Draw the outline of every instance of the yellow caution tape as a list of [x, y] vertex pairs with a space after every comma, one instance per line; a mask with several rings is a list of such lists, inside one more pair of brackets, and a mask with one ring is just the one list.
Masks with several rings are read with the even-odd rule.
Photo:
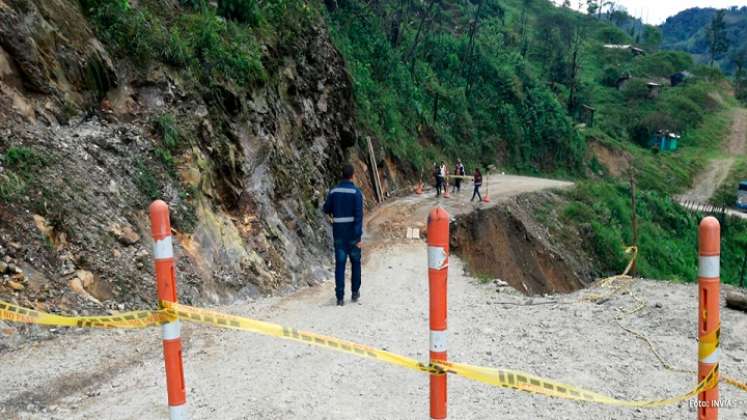
[[747, 384], [740, 381], [735, 378], [725, 375], [720, 375], [720, 379], [724, 381], [726, 383], [732, 386], [747, 392]]
[[0, 319], [15, 322], [54, 326], [88, 328], [144, 328], [162, 324], [175, 319], [164, 311], [141, 311], [127, 312], [112, 316], [61, 316], [25, 308], [5, 302], [0, 301]]
[[434, 364], [425, 364], [404, 356], [348, 341], [251, 319], [169, 302], [162, 302], [166, 311], [183, 320], [224, 328], [247, 331], [294, 341], [302, 342], [393, 364], [410, 369], [439, 375], [449, 373], [497, 387], [508, 388], [541, 395], [572, 400], [594, 402], [613, 406], [651, 408], [669, 405], [689, 399], [706, 390], [712, 389], [718, 381], [718, 364], [714, 367], [704, 380], [688, 392], [671, 398], [655, 400], [633, 401], [617, 399], [598, 393], [523, 372], [504, 369], [495, 369], [450, 362], [434, 362]]
[[703, 337], [700, 338], [699, 343], [699, 360], [706, 359], [718, 350], [720, 337], [720, 325], [717, 328]]
[[222, 328], [246, 331], [293, 341], [301, 342], [392, 364], [413, 370], [438, 375], [450, 373], [493, 386], [518, 390], [540, 395], [571, 400], [593, 402], [613, 406], [651, 408], [669, 405], [692, 398], [698, 394], [714, 387], [718, 381], [718, 365], [714, 366], [705, 379], [688, 392], [666, 399], [635, 401], [622, 400], [545, 378], [514, 370], [488, 368], [450, 362], [437, 362], [426, 364], [408, 357], [353, 342], [252, 319], [169, 302], [162, 302], [163, 309], [156, 311], [138, 311], [103, 317], [70, 317], [50, 314], [0, 302], [0, 319], [18, 322], [60, 326], [102, 328], [139, 328], [161, 324], [176, 319]]

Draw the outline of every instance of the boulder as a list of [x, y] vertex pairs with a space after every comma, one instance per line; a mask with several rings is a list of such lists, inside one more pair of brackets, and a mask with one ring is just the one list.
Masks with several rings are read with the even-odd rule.
[[128, 225], [123, 226], [118, 224], [113, 224], [109, 229], [110, 233], [122, 244], [127, 246], [137, 244], [140, 240], [140, 236]]

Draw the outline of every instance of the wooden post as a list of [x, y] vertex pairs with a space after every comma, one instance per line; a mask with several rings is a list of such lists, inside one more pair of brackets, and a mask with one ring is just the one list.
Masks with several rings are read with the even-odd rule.
[[377, 164], [374, 151], [370, 137], [366, 137], [368, 147], [369, 151], [370, 162], [376, 198], [379, 203], [383, 202], [383, 193], [381, 188], [381, 184], [378, 171]]
[[[638, 235], [637, 212], [637, 196], [636, 189], [635, 172], [633, 168], [631, 168], [630, 173], [631, 197], [631, 202], [632, 210], [631, 215], [632, 221], [631, 219], [632, 230], [633, 246], [638, 247]], [[630, 276], [635, 276], [637, 267], [636, 261], [634, 259], [630, 272]]]

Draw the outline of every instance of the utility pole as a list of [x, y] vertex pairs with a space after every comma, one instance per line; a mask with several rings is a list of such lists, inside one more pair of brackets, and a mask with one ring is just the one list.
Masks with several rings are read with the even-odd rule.
[[[631, 214], [631, 221], [633, 242], [632, 246], [638, 247], [638, 235], [637, 212], [637, 198], [636, 189], [635, 170], [631, 165], [630, 172], [631, 200], [632, 211]], [[633, 277], [636, 273], [637, 269], [637, 261], [634, 260], [630, 272]]]

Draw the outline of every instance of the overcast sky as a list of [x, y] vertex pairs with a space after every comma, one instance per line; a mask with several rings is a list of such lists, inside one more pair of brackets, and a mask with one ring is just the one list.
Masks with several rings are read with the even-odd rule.
[[[630, 14], [636, 17], [642, 17], [646, 23], [655, 24], [659, 24], [666, 20], [666, 18], [686, 9], [696, 7], [702, 7], [727, 8], [733, 6], [747, 6], [747, 0], [616, 0], [616, 3], [625, 6]], [[578, 4], [578, 0], [570, 0], [574, 6]]]

